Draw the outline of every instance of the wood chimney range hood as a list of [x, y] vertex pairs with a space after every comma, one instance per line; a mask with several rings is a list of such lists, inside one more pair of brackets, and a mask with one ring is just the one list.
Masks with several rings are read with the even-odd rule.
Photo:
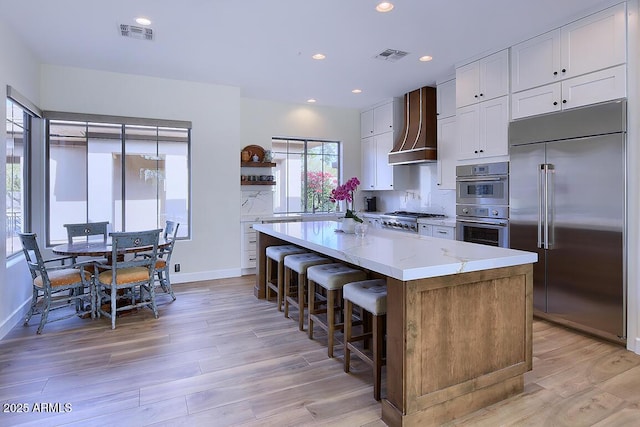
[[437, 138], [436, 105], [436, 89], [432, 87], [423, 87], [404, 95], [404, 127], [387, 158], [390, 165], [397, 165], [427, 162], [433, 162], [437, 160]]

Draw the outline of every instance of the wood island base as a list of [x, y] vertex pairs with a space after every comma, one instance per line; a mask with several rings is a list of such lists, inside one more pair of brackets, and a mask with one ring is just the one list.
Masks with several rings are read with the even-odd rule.
[[532, 369], [532, 264], [516, 266], [404, 282], [391, 278], [387, 279], [388, 294], [387, 307], [387, 398], [382, 401], [382, 418], [389, 426], [418, 426], [437, 425], [462, 416], [522, 392], [524, 384], [523, 374]]
[[[387, 394], [382, 401], [382, 420], [390, 426], [421, 426], [439, 425], [520, 393], [524, 387], [524, 373], [532, 369], [533, 265], [537, 255], [510, 250], [498, 249], [436, 239], [419, 239], [396, 236], [396, 232], [373, 234], [360, 242], [349, 236], [336, 236], [331, 226], [318, 223], [297, 225], [258, 226], [258, 263], [254, 293], [257, 298], [265, 298], [264, 253], [267, 245], [293, 243], [365, 269], [379, 277], [387, 277], [387, 368], [386, 372]], [[487, 251], [485, 266], [473, 269], [466, 261], [460, 261], [458, 269], [446, 274], [430, 274], [427, 266], [423, 278], [403, 280], [384, 271], [393, 271], [393, 264], [385, 265], [383, 249], [395, 246], [399, 248], [409, 247], [406, 254], [390, 254], [397, 259], [417, 259], [435, 269], [450, 262], [448, 254], [457, 253], [459, 258], [473, 259], [474, 251]], [[509, 266], [491, 267], [511, 256], [518, 258]]]

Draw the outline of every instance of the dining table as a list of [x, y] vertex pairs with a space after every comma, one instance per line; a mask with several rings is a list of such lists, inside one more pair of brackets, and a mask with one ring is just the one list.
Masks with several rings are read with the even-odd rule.
[[[110, 265], [112, 261], [113, 250], [110, 238], [106, 240], [97, 240], [81, 241], [70, 243], [61, 244], [53, 247], [52, 250], [54, 254], [66, 256], [93, 257], [105, 257]], [[123, 258], [126, 253], [135, 253], [148, 251], [151, 247], [147, 246], [138, 246], [136, 247], [127, 248], [123, 251], [118, 253], [118, 256]], [[165, 239], [161, 235], [158, 245], [158, 250], [167, 247], [171, 244], [171, 240]]]

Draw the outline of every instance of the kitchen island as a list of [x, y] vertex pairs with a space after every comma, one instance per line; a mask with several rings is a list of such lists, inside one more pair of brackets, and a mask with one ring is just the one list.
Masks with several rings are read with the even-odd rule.
[[258, 263], [254, 293], [259, 298], [265, 298], [265, 248], [279, 244], [294, 244], [368, 271], [372, 277], [387, 278], [387, 394], [382, 403], [382, 419], [390, 426], [415, 426], [436, 425], [469, 413], [523, 391], [524, 383], [523, 374], [532, 368], [532, 264], [538, 260], [535, 253], [500, 248], [384, 230], [373, 230], [364, 237], [336, 232], [337, 223], [332, 221], [256, 224]]

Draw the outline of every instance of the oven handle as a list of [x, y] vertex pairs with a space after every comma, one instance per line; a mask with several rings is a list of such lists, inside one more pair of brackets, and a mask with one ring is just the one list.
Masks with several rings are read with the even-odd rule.
[[493, 181], [491, 182], [506, 180], [506, 177], [502, 176], [497, 176], [489, 177], [485, 176], [483, 177], [470, 177], [468, 178], [464, 177], [460, 177], [456, 178], [457, 183], [458, 182], [482, 182]]
[[498, 221], [500, 222], [490, 222], [481, 220], [463, 219], [456, 219], [457, 222], [466, 223], [478, 224], [485, 225], [491, 225], [500, 227], [504, 227], [509, 226], [507, 222]]

